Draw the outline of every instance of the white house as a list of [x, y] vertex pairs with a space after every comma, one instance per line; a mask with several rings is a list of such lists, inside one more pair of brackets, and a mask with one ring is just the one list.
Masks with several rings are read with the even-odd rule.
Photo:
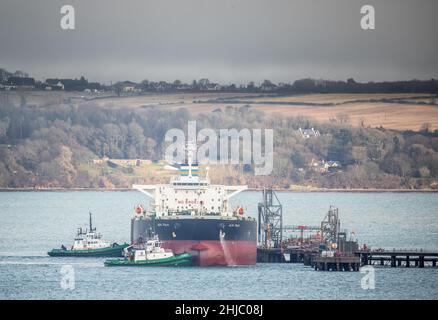
[[319, 131], [314, 129], [313, 127], [309, 129], [302, 129], [300, 126], [299, 131], [300, 133], [303, 138], [317, 137], [320, 136], [320, 132]]

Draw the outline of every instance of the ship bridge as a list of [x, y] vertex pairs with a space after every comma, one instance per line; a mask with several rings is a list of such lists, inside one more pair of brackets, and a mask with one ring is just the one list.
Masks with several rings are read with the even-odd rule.
[[208, 176], [209, 168], [206, 166], [206, 175], [203, 179], [199, 175], [199, 171], [198, 164], [193, 164], [191, 155], [195, 148], [188, 148], [188, 164], [180, 164], [180, 175], [177, 177], [172, 177], [169, 184], [153, 185], [133, 185], [133, 188], [141, 192], [154, 200], [152, 212], [158, 216], [162, 216], [179, 214], [198, 215], [208, 215], [231, 216], [234, 214], [229, 207], [229, 199], [242, 191], [246, 190], [248, 186], [236, 186], [212, 185]]

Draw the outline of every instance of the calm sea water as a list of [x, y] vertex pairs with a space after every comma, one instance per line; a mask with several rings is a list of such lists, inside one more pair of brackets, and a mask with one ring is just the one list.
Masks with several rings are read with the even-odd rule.
[[[62, 244], [70, 245], [77, 227], [86, 224], [89, 211], [93, 212], [95, 226], [108, 240], [121, 243], [129, 240], [131, 215], [134, 205], [149, 202], [141, 193], [132, 192], [0, 192], [0, 299], [438, 299], [438, 268], [375, 268], [375, 290], [364, 290], [361, 286], [361, 279], [364, 275], [358, 272], [317, 272], [300, 264], [260, 264], [242, 267], [176, 268], [105, 268], [103, 264], [104, 258], [51, 258], [45, 255], [47, 251]], [[277, 193], [284, 208], [284, 224], [319, 224], [331, 204], [339, 207], [342, 227], [354, 232], [360, 243], [366, 243], [374, 247], [393, 248], [418, 248], [438, 250], [438, 194], [421, 193]], [[234, 204], [243, 204], [249, 215], [256, 217], [257, 204], [261, 199], [261, 194], [256, 192], [244, 192], [233, 199]], [[75, 288], [64, 290], [61, 285], [61, 267], [71, 265], [74, 271]]]

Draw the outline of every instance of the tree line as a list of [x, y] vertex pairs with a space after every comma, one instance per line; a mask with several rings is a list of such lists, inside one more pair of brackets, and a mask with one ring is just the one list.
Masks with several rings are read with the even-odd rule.
[[[206, 78], [204, 78], [187, 83], [177, 80], [171, 82], [143, 80], [141, 83], [128, 82], [134, 84], [138, 89], [144, 92], [164, 92], [187, 91], [197, 92], [202, 91], [217, 91], [236, 92], [259, 93], [293, 94], [314, 93], [427, 93], [438, 94], [438, 81], [434, 79], [426, 80], [393, 81], [377, 82], [357, 82], [352, 78], [347, 79], [346, 81], [318, 80], [310, 78], [302, 79], [289, 83], [283, 82], [275, 83], [266, 79], [259, 83], [251, 81], [246, 84], [235, 84], [233, 83], [225, 85], [213, 82]], [[124, 83], [120, 81], [113, 86], [108, 88], [120, 93]]]
[[119, 95], [121, 95], [125, 86], [135, 87], [135, 93], [148, 92], [174, 92], [179, 91], [196, 92], [215, 91], [261, 93], [292, 94], [313, 93], [427, 93], [438, 94], [438, 83], [437, 79], [421, 80], [416, 79], [404, 81], [357, 82], [352, 78], [342, 81], [306, 78], [297, 80], [292, 82], [280, 82], [276, 83], [267, 79], [258, 83], [251, 81], [246, 84], [237, 84], [233, 83], [225, 84], [220, 84], [206, 78], [196, 79], [190, 82], [184, 82], [177, 79], [173, 81], [155, 81], [146, 79], [138, 83], [130, 81], [119, 81], [111, 85], [95, 82], [90, 82], [82, 76], [78, 79], [49, 78], [44, 81], [36, 81], [27, 74], [20, 71], [13, 73], [4, 69], [0, 69], [0, 85], [10, 83], [9, 79], [19, 80], [24, 77], [26, 79], [32, 81], [36, 89], [44, 89], [47, 84], [56, 84], [59, 82], [63, 84], [66, 91], [83, 91], [86, 89], [111, 91]]

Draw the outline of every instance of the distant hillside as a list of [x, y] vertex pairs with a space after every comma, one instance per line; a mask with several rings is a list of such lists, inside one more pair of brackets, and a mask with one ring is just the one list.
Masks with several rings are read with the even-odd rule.
[[[251, 187], [275, 186], [281, 188], [289, 188], [297, 185], [327, 188], [347, 188], [409, 189], [438, 188], [438, 131], [431, 132], [426, 125], [421, 132], [402, 132], [378, 128], [352, 127], [348, 121], [335, 121], [328, 123], [320, 123], [306, 117], [289, 117], [278, 114], [269, 115], [248, 106], [225, 108], [219, 111], [194, 115], [183, 108], [164, 109], [157, 107], [130, 109], [121, 109], [94, 106], [91, 101], [85, 106], [79, 107], [67, 104], [47, 105], [35, 107], [24, 104], [20, 106], [4, 102], [0, 107], [0, 187], [83, 187], [128, 187], [133, 183], [148, 183], [165, 182], [173, 172], [166, 171], [160, 163], [163, 157], [165, 146], [163, 138], [169, 128], [185, 128], [189, 119], [196, 117], [198, 129], [206, 127], [215, 129], [226, 128], [273, 128], [275, 133], [274, 140], [274, 172], [269, 176], [254, 176], [254, 169], [251, 165], [218, 167], [212, 166], [211, 177], [216, 182], [238, 184], [247, 184]], [[103, 157], [122, 159], [147, 159], [152, 161], [138, 166], [134, 165], [110, 166], [107, 162], [97, 163], [93, 160]], [[320, 134], [305, 138], [299, 129], [314, 128]]]

